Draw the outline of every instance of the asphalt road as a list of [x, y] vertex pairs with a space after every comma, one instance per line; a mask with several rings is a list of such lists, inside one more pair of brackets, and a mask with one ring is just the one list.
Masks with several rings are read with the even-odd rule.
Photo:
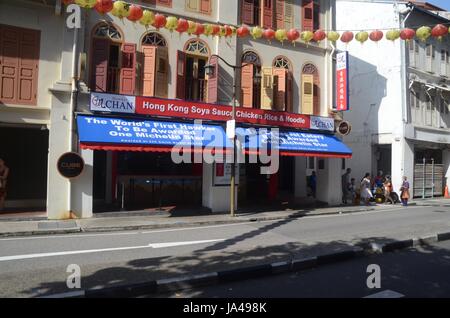
[[[213, 298], [307, 298], [315, 297], [352, 298], [374, 297], [379, 298], [401, 298], [405, 297], [418, 298], [450, 298], [450, 240], [433, 245], [367, 257], [324, 266], [314, 269], [293, 273], [212, 286], [191, 290], [187, 290], [159, 296], [159, 297], [182, 298], [194, 298], [198, 297]], [[380, 269], [380, 288], [368, 288], [367, 279], [371, 282], [373, 270], [367, 272], [368, 266], [374, 264], [378, 265]]]
[[81, 289], [98, 288], [117, 284], [132, 283], [196, 273], [201, 273], [241, 267], [256, 264], [307, 257], [332, 251], [352, 249], [354, 244], [367, 239], [382, 241], [405, 239], [450, 231], [450, 207], [393, 207], [392, 209], [364, 213], [308, 217], [273, 221], [148, 231], [101, 233], [0, 239], [0, 297], [28, 297], [41, 296], [72, 291], [66, 286], [68, 264], [77, 264], [81, 269]]

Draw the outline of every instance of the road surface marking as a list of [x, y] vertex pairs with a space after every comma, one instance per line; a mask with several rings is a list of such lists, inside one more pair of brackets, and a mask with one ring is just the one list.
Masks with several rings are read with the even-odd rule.
[[6, 261], [28, 259], [49, 257], [70, 255], [81, 254], [94, 253], [116, 251], [151, 248], [160, 248], [181, 246], [188, 245], [201, 244], [217, 242], [223, 241], [226, 239], [217, 239], [213, 240], [192, 241], [182, 242], [155, 243], [154, 242], [147, 245], [139, 246], [121, 247], [100, 249], [82, 250], [73, 251], [51, 252], [47, 253], [27, 254], [20, 255], [4, 256], [0, 257], [0, 262]]
[[391, 290], [387, 290], [377, 293], [364, 297], [365, 298], [401, 298], [406, 296], [404, 295], [399, 293]]

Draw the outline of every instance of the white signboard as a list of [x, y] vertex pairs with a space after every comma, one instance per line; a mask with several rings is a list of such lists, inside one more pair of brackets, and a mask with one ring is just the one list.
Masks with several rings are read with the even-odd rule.
[[110, 94], [106, 94], [93, 92], [92, 94], [91, 92], [90, 109], [92, 111], [96, 111], [114, 113], [129, 113], [134, 114], [136, 107], [136, 100], [135, 96], [118, 95]]
[[[213, 176], [213, 186], [230, 186], [231, 182], [231, 164], [229, 163], [214, 163]], [[239, 164], [235, 164], [235, 185], [238, 185], [239, 181]]]
[[321, 117], [311, 116], [310, 121], [311, 129], [317, 130], [334, 131], [334, 120], [333, 118]]

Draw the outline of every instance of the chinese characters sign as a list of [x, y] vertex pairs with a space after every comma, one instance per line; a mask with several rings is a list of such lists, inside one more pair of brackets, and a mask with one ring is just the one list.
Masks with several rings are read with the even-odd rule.
[[348, 79], [349, 81], [348, 74], [348, 52], [342, 52], [337, 54], [336, 76], [337, 82], [337, 102], [336, 109], [339, 111], [345, 111], [349, 110], [349, 90]]

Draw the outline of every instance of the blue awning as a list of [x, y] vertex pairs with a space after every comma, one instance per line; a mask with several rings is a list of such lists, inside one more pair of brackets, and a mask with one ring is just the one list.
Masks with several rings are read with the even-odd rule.
[[258, 153], [263, 149], [271, 150], [276, 148], [280, 153], [280, 155], [295, 156], [306, 156], [329, 157], [349, 158], [353, 155], [350, 148], [346, 146], [343, 142], [336, 137], [332, 135], [321, 134], [296, 131], [281, 131], [272, 129], [258, 128], [237, 128], [237, 133], [240, 140], [246, 153]]
[[232, 148], [232, 144], [226, 137], [225, 131], [221, 126], [213, 125], [158, 121], [137, 119], [104, 117], [95, 116], [77, 115], [78, 130], [81, 147], [85, 149], [106, 150], [139, 151], [171, 151], [174, 146], [183, 147], [184, 150], [200, 150], [206, 148], [212, 148], [218, 150], [223, 150], [227, 148]]

